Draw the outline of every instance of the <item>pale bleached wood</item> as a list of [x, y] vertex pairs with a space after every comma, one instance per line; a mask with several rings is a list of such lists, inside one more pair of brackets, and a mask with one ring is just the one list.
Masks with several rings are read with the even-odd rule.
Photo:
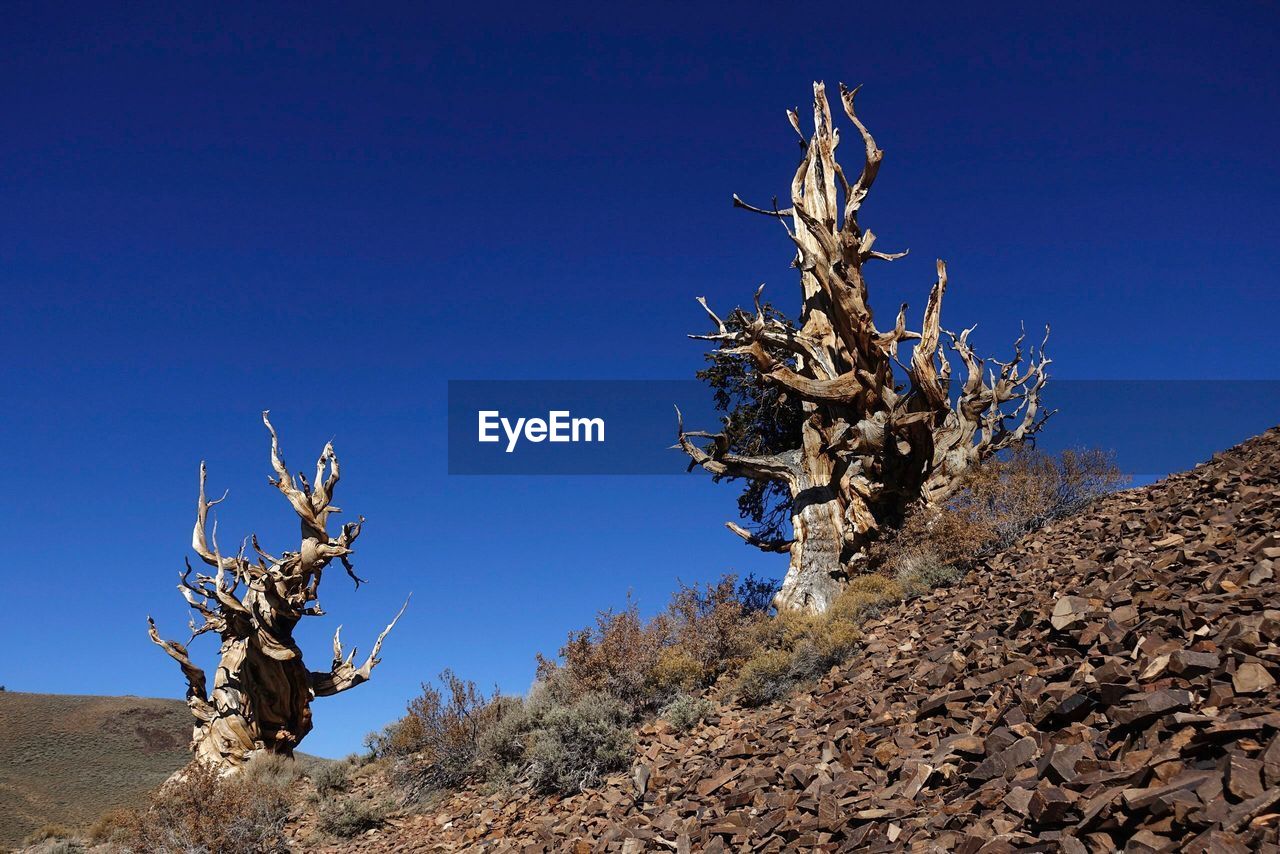
[[[1041, 413], [1040, 396], [1048, 377], [1044, 343], [1025, 355], [1019, 337], [1012, 359], [984, 376], [984, 365], [969, 345], [970, 328], [957, 335], [942, 328], [941, 309], [948, 282], [945, 264], [940, 259], [918, 332], [907, 329], [907, 304], [901, 305], [893, 329], [882, 332], [874, 324], [863, 267], [868, 260], [893, 261], [907, 253], [876, 250], [876, 234], [859, 226], [858, 215], [880, 170], [884, 154], [854, 109], [857, 90], [840, 85], [841, 103], [862, 144], [862, 165], [852, 183], [835, 157], [841, 138], [833, 123], [824, 84], [813, 86], [813, 133], [805, 135], [797, 110], [787, 110], [788, 121], [801, 139], [802, 155], [791, 184], [791, 206], [758, 207], [734, 196], [734, 206], [779, 220], [796, 250], [794, 265], [800, 272], [802, 305], [798, 330], [765, 316], [757, 289], [754, 315], [737, 309], [728, 325], [699, 296], [698, 301], [716, 326], [712, 334], [690, 336], [718, 343], [717, 355], [747, 357], [761, 376], [799, 399], [805, 417], [795, 450], [771, 457], [746, 457], [732, 453], [726, 435], [687, 431], [678, 423], [678, 446], [699, 466], [715, 474], [785, 482], [794, 502], [792, 541], [761, 540], [732, 522], [728, 528], [756, 548], [790, 552], [790, 565], [776, 602], [778, 608], [820, 613], [831, 605], [849, 578], [864, 568], [868, 542], [912, 513], [944, 501], [957, 491], [968, 468], [1035, 435], [1052, 412]], [[944, 342], [964, 366], [966, 375], [953, 401], [952, 369]], [[908, 364], [899, 361], [899, 345], [914, 342]], [[795, 358], [794, 368], [774, 357], [779, 350]], [[900, 391], [896, 378], [905, 377], [909, 385]]]
[[300, 549], [275, 557], [261, 549], [255, 534], [249, 538], [258, 559], [248, 560], [244, 541], [235, 556], [224, 556], [218, 544], [216, 523], [211, 523], [209, 511], [227, 497], [206, 498], [206, 466], [201, 462], [196, 517], [192, 538], [193, 550], [214, 573], [194, 573], [189, 561], [179, 580], [179, 592], [202, 622], [189, 621], [192, 638], [211, 631], [222, 639], [212, 692], [207, 693], [207, 675], [191, 661], [185, 644], [162, 639], [152, 619], [148, 617], [149, 637], [179, 664], [188, 682], [187, 701], [196, 719], [191, 747], [197, 758], [233, 771], [257, 750], [290, 755], [312, 728], [311, 701], [317, 696], [330, 696], [369, 680], [384, 641], [408, 605], [408, 601], [378, 637], [368, 658], [358, 667], [354, 664], [355, 648], [344, 659], [336, 631], [333, 662], [329, 672], [308, 671], [292, 634], [302, 617], [324, 615], [318, 599], [321, 577], [330, 561], [339, 560], [358, 587], [361, 582], [350, 560], [364, 520], [343, 524], [337, 536], [328, 534], [329, 516], [341, 511], [331, 503], [340, 477], [339, 459], [331, 443], [326, 444], [317, 462], [313, 482], [308, 482], [304, 474], [291, 475], [282, 456], [276, 432], [265, 411], [261, 417], [271, 437], [270, 461], [276, 477], [267, 479], [288, 501], [301, 522]]

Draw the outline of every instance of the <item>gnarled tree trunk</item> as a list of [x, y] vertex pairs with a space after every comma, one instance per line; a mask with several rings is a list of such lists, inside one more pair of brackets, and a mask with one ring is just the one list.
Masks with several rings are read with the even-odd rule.
[[207, 632], [217, 632], [222, 641], [212, 693], [208, 693], [206, 673], [191, 661], [185, 644], [162, 639], [149, 616], [149, 636], [180, 664], [188, 683], [187, 702], [197, 720], [191, 746], [198, 760], [235, 769], [256, 750], [289, 755], [312, 728], [311, 699], [336, 694], [369, 680], [383, 642], [405, 608], [382, 631], [363, 665], [354, 665], [355, 649], [344, 658], [338, 629], [334, 634], [332, 663], [329, 672], [308, 671], [292, 634], [303, 616], [322, 616], [317, 595], [323, 572], [331, 561], [338, 558], [358, 587], [360, 582], [351, 564], [352, 545], [360, 533], [364, 518], [343, 525], [336, 537], [328, 534], [328, 516], [339, 511], [331, 502], [339, 477], [339, 462], [331, 443], [326, 446], [317, 462], [314, 483], [309, 483], [304, 475], [291, 476], [280, 453], [275, 431], [264, 411], [263, 421], [271, 435], [271, 460], [276, 476], [269, 481], [284, 495], [301, 521], [300, 550], [275, 557], [260, 549], [256, 536], [250, 538], [257, 560], [245, 557], [246, 540], [233, 557], [220, 554], [215, 529], [209, 530], [209, 510], [226, 497], [208, 501], [205, 491], [206, 469], [201, 463], [199, 493], [192, 545], [203, 562], [214, 569], [212, 574], [194, 573], [189, 562], [180, 577], [179, 591], [203, 622], [191, 621], [192, 639]]
[[[860, 175], [851, 183], [834, 157], [840, 136], [833, 123], [823, 83], [814, 83], [814, 132], [806, 138], [795, 111], [787, 115], [801, 142], [803, 155], [791, 185], [791, 207], [763, 209], [734, 198], [735, 206], [781, 221], [796, 249], [795, 265], [800, 271], [802, 306], [798, 330], [766, 316], [757, 290], [754, 315], [736, 309], [727, 324], [699, 298], [717, 331], [691, 337], [718, 342], [717, 358], [748, 358], [758, 376], [799, 399], [804, 420], [794, 449], [766, 457], [737, 454], [726, 434], [678, 430], [679, 444], [696, 464], [717, 475], [784, 482], [792, 500], [792, 540], [761, 540], [732, 522], [727, 526], [757, 548], [790, 553], [790, 566], [775, 603], [781, 608], [821, 613], [833, 602], [849, 576], [864, 566], [868, 542], [915, 510], [943, 502], [960, 488], [965, 470], [1002, 449], [1017, 445], [1040, 429], [1050, 413], [1040, 414], [1039, 401], [1050, 360], [1034, 347], [1025, 366], [1020, 336], [1013, 357], [984, 379], [984, 363], [969, 347], [970, 328], [954, 335], [940, 326], [941, 304], [948, 280], [941, 260], [919, 332], [907, 330], [905, 302], [892, 329], [881, 332], [874, 323], [862, 268], [872, 260], [892, 261], [906, 254], [874, 251], [875, 234], [858, 225], [858, 213], [876, 177], [883, 154], [853, 109], [856, 91], [840, 86], [844, 111], [860, 135], [864, 153]], [[967, 373], [954, 389], [951, 364], [940, 344], [943, 335]], [[913, 341], [911, 357], [906, 365], [899, 362], [898, 347]]]

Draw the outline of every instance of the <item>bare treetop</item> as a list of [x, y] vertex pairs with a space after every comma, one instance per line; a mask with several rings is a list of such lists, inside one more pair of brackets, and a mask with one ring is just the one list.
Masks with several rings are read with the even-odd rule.
[[[825, 611], [848, 577], [864, 564], [866, 542], [914, 511], [944, 501], [959, 488], [964, 470], [1002, 449], [1019, 444], [1039, 430], [1050, 413], [1041, 413], [1040, 394], [1048, 377], [1043, 345], [1026, 353], [1020, 336], [1008, 361], [978, 359], [968, 342], [972, 327], [955, 334], [941, 327], [941, 307], [948, 280], [944, 262], [937, 261], [937, 278], [929, 294], [918, 332], [907, 328], [908, 305], [903, 302], [892, 327], [881, 331], [873, 320], [863, 268], [871, 261], [893, 261], [907, 254], [876, 250], [876, 234], [860, 225], [858, 216], [880, 169], [884, 154], [854, 109], [857, 90], [840, 85], [841, 105], [861, 140], [861, 168], [852, 183], [835, 157], [841, 138], [833, 123], [824, 84], [814, 83], [813, 134], [806, 137], [796, 110], [786, 112], [804, 152], [791, 183], [791, 206], [757, 207], [734, 196], [734, 206], [779, 220], [795, 249], [802, 299], [798, 328], [769, 315], [756, 291], [754, 313], [737, 308], [724, 320], [698, 297], [714, 326], [712, 333], [690, 336], [717, 343], [716, 359], [742, 360], [750, 371], [800, 402], [802, 422], [793, 446], [765, 457], [739, 455], [728, 435], [679, 431], [679, 444], [696, 464], [716, 475], [771, 480], [784, 484], [792, 500], [792, 540], [762, 539], [732, 522], [729, 527], [757, 548], [789, 552], [792, 562], [778, 598], [779, 607]], [[948, 347], [965, 370], [954, 384]], [[911, 357], [905, 364], [899, 359], [899, 347], [910, 341]], [[894, 372], [908, 381], [900, 386]]]
[[[334, 695], [367, 681], [379, 659], [382, 644], [409, 602], [378, 636], [368, 657], [357, 666], [355, 648], [344, 656], [338, 627], [333, 638], [333, 659], [328, 672], [307, 671], [292, 632], [302, 617], [324, 615], [318, 597], [323, 572], [337, 558], [358, 587], [361, 582], [352, 563], [353, 545], [361, 532], [364, 518], [343, 524], [335, 536], [329, 534], [329, 516], [342, 511], [332, 504], [341, 468], [332, 443], [326, 444], [316, 463], [314, 479], [309, 482], [304, 474], [291, 475], [282, 456], [276, 432], [265, 410], [261, 417], [271, 437], [271, 464], [276, 476], [267, 479], [286, 498], [301, 522], [301, 547], [275, 557], [262, 549], [255, 534], [241, 541], [235, 555], [223, 554], [218, 543], [216, 523], [210, 524], [210, 510], [227, 497], [206, 498], [206, 465], [201, 462], [192, 548], [212, 572], [196, 572], [188, 561], [177, 588], [194, 613], [190, 623], [191, 639], [212, 631], [223, 640], [212, 694], [207, 694], [207, 676], [191, 661], [185, 644], [161, 639], [153, 620], [148, 616], [150, 638], [178, 662], [188, 682], [187, 702], [197, 720], [191, 747], [199, 759], [221, 765], [238, 766], [255, 750], [289, 754], [312, 728], [310, 705], [312, 697]], [[254, 557], [245, 554], [251, 543]]]

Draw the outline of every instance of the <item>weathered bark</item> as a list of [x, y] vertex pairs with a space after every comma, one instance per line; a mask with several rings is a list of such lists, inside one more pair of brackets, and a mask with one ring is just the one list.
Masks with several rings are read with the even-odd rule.
[[[403, 612], [404, 607], [378, 637], [368, 658], [358, 667], [354, 664], [355, 648], [344, 658], [338, 631], [334, 634], [332, 666], [328, 672], [308, 671], [292, 633], [302, 616], [323, 616], [317, 592], [325, 568], [336, 557], [358, 587], [361, 582], [349, 560], [365, 519], [343, 525], [336, 537], [328, 534], [328, 516], [341, 511], [331, 504], [340, 473], [338, 458], [331, 443], [326, 445], [317, 463], [314, 484], [303, 475], [291, 476], [280, 453], [275, 431], [264, 411], [263, 421], [271, 435], [271, 461], [276, 477], [268, 479], [290, 503], [301, 522], [300, 550], [274, 557], [261, 549], [255, 536], [242, 543], [236, 556], [222, 556], [217, 543], [216, 525], [209, 526], [209, 510], [226, 497], [208, 500], [205, 493], [206, 467], [201, 463], [196, 519], [191, 546], [203, 562], [213, 568], [212, 574], [194, 573], [189, 561], [177, 589], [203, 622], [190, 621], [192, 639], [211, 630], [221, 636], [220, 658], [211, 695], [207, 691], [207, 675], [191, 661], [185, 644], [163, 640], [149, 616], [149, 637], [179, 663], [188, 683], [187, 702], [197, 720], [190, 748], [199, 760], [232, 768], [244, 763], [254, 750], [289, 755], [312, 728], [311, 702], [314, 697], [332, 695], [369, 680], [383, 642]], [[253, 562], [244, 555], [250, 540], [257, 557]]]
[[[790, 208], [758, 208], [733, 197], [735, 206], [780, 220], [797, 251], [794, 266], [800, 270], [802, 305], [798, 330], [766, 317], [757, 290], [754, 315], [737, 309], [728, 325], [699, 298], [717, 331], [692, 337], [718, 343], [717, 357], [746, 357], [760, 376], [799, 399], [805, 420], [795, 449], [767, 458], [734, 455], [726, 435], [679, 430], [679, 444], [697, 465], [717, 475], [772, 479], [786, 483], [793, 502], [792, 541], [761, 540], [731, 522], [729, 528], [760, 549], [790, 552], [790, 566], [776, 603], [779, 607], [819, 613], [829, 607], [847, 579], [865, 564], [867, 543], [917, 509], [944, 502], [960, 488], [965, 470], [1002, 449], [1019, 444], [1037, 432], [1051, 413], [1040, 413], [1040, 395], [1048, 376], [1043, 344], [1025, 360], [1020, 336], [1010, 362], [991, 361], [999, 368], [984, 379], [984, 361], [975, 356], [967, 341], [972, 328], [953, 335], [940, 326], [941, 304], [948, 280], [941, 260], [919, 332], [907, 330], [904, 303], [891, 330], [881, 332], [874, 323], [862, 268], [871, 260], [892, 261], [907, 254], [875, 251], [875, 235], [858, 224], [857, 215], [878, 173], [883, 154], [853, 109], [856, 91], [840, 86], [844, 111], [860, 135], [864, 152], [861, 174], [851, 184], [834, 156], [840, 136], [833, 123], [823, 83], [814, 83], [814, 134], [805, 137], [796, 111], [786, 114], [801, 140], [803, 155], [792, 181]], [[965, 367], [966, 376], [953, 400], [951, 366], [941, 345], [944, 337]], [[898, 347], [913, 341], [909, 363], [899, 361]], [[909, 384], [904, 391], [897, 382], [903, 375]], [[693, 438], [713, 440], [699, 446]]]

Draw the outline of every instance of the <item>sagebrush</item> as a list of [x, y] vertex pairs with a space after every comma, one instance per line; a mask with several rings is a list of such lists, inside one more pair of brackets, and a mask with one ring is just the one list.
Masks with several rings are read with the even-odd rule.
[[193, 852], [223, 852], [239, 854], [275, 854], [289, 851], [284, 831], [291, 804], [289, 792], [277, 783], [240, 774], [224, 779], [210, 763], [194, 762], [153, 795], [148, 806], [126, 818], [113, 831], [113, 840], [121, 850], [135, 854], [189, 854]]
[[604, 776], [629, 765], [635, 724], [659, 715], [679, 731], [690, 730], [715, 710], [715, 698], [753, 706], [779, 701], [800, 687], [817, 681], [861, 650], [861, 626], [902, 600], [957, 583], [976, 560], [1049, 521], [1075, 512], [1124, 481], [1110, 457], [1102, 452], [1074, 450], [1055, 456], [1022, 448], [1005, 458], [993, 458], [970, 472], [960, 493], [944, 506], [911, 515], [901, 527], [875, 544], [869, 563], [878, 570], [852, 577], [822, 613], [769, 612], [778, 584], [750, 577], [740, 583], [732, 574], [704, 585], [680, 585], [664, 609], [646, 619], [635, 602], [600, 612], [589, 627], [570, 632], [557, 657], [538, 656], [537, 682], [525, 698], [481, 694], [472, 684], [446, 670], [438, 688], [427, 684], [404, 718], [369, 739], [373, 756], [391, 759], [391, 776], [410, 800], [475, 779], [498, 785], [525, 779], [541, 792], [567, 794], [597, 785]]

